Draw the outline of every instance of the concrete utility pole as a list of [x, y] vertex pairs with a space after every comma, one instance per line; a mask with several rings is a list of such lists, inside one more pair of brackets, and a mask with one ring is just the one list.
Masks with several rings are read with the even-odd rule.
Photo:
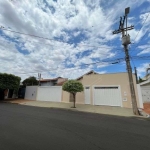
[[38, 85], [40, 86], [41, 74], [42, 73], [38, 73], [39, 84]]
[[[113, 34], [123, 33], [122, 34], [122, 45], [124, 45], [125, 57], [126, 65], [128, 73], [129, 82], [131, 95], [132, 102], [133, 112], [135, 115], [139, 115], [139, 111], [138, 111], [136, 98], [133, 79], [132, 72], [132, 70], [130, 62], [130, 58], [128, 50], [128, 46], [131, 42], [130, 41], [130, 37], [128, 33], [127, 35], [127, 31], [130, 30], [134, 29], [134, 26], [127, 27], [127, 16], [129, 12], [130, 8], [131, 7], [129, 7], [125, 9], [125, 15], [122, 19], [122, 17], [120, 17], [120, 22], [119, 29], [114, 31], [113, 30]], [[124, 29], [125, 20], [126, 18], [126, 26]]]
[[138, 84], [139, 83], [137, 74], [137, 70], [136, 67], [134, 67], [136, 79], [136, 83]]

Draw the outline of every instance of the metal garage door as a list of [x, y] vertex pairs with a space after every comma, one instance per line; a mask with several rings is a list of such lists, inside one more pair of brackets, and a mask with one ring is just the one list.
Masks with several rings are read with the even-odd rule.
[[145, 86], [141, 86], [142, 93], [142, 97], [143, 103], [148, 102], [150, 102], [150, 87], [149, 86], [145, 87], [147, 86], [143, 87]]
[[62, 87], [58, 86], [40, 86], [42, 87], [38, 87], [37, 98], [38, 101], [50, 101], [57, 102], [61, 102], [62, 91]]
[[94, 105], [101, 105], [116, 106], [121, 106], [121, 94], [119, 89], [116, 85], [116, 87], [94, 87], [93, 95], [94, 97], [93, 96], [94, 100]]

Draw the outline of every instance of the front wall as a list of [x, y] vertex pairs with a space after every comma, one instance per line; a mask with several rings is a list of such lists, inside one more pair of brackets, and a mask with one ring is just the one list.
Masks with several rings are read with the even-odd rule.
[[58, 86], [40, 86], [39, 88], [38, 86], [37, 100], [40, 101], [48, 101], [57, 102], [61, 102], [62, 96], [62, 87]]
[[143, 103], [145, 103], [150, 102], [150, 86], [148, 85], [144, 86], [141, 86], [141, 90]]
[[[128, 74], [126, 73], [120, 73], [116, 74], [99, 74], [87, 75], [83, 76], [83, 78], [82, 82], [83, 86], [90, 86], [91, 92], [91, 104], [93, 104], [93, 99], [92, 90], [94, 85], [106, 86], [110, 85], [111, 86], [116, 85], [120, 86], [121, 90], [122, 106], [125, 107], [130, 108], [132, 107], [130, 90], [128, 78]], [[84, 92], [80, 92], [82, 93], [77, 93], [77, 95], [76, 99], [77, 103], [84, 103]], [[138, 102], [137, 89], [136, 84], [135, 85], [135, 89], [137, 100]], [[135, 75], [133, 75], [134, 83], [136, 83], [135, 81]], [[128, 100], [125, 100], [126, 99]]]
[[67, 92], [62, 90], [62, 102], [70, 102], [70, 93]]
[[26, 86], [25, 97], [24, 99], [31, 100], [36, 100], [36, 98], [38, 86]]

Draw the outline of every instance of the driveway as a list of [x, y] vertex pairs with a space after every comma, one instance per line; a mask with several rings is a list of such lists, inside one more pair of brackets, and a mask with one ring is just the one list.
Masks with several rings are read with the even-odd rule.
[[46, 108], [36, 107], [21, 105], [6, 103], [0, 103], [0, 150], [14, 150], [18, 149], [23, 150], [117, 150], [133, 150], [150, 149], [150, 141], [149, 143], [150, 135], [150, 121], [147, 119], [131, 117], [120, 117], [87, 113], [79, 112], [75, 112], [67, 110], [63, 110], [51, 108]]

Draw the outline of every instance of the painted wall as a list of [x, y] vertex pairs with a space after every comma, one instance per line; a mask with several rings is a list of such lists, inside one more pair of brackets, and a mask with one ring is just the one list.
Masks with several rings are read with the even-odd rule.
[[26, 86], [25, 98], [23, 99], [32, 100], [36, 100], [37, 90], [38, 90], [38, 86]]
[[53, 83], [49, 81], [50, 82], [42, 82], [40, 83], [42, 87], [43, 86], [53, 86], [54, 84]]
[[62, 102], [70, 102], [70, 93], [67, 92], [62, 90]]
[[[126, 73], [115, 73], [113, 74], [97, 74], [87, 75], [83, 76], [82, 82], [83, 86], [89, 86], [91, 90], [91, 104], [93, 104], [93, 92], [92, 92], [94, 84], [95, 85], [105, 85], [103, 86], [112, 85], [120, 85], [121, 90], [122, 106], [128, 108], [132, 108], [132, 106], [130, 90], [128, 78], [128, 74]], [[77, 103], [85, 103], [84, 96], [84, 92], [80, 92], [82, 93], [77, 93], [76, 100]], [[137, 90], [136, 81], [135, 75], [133, 73], [133, 78], [134, 82], [136, 95], [138, 106], [139, 106], [138, 94]]]
[[143, 104], [142, 91], [140, 84], [137, 84], [138, 95], [139, 103], [139, 108], [142, 108], [143, 110]]
[[37, 97], [36, 100], [41, 101], [48, 101], [61, 102], [62, 96], [62, 87], [60, 86], [42, 86], [38, 87]]
[[141, 91], [142, 99], [143, 103], [148, 103], [146, 102], [150, 103], [150, 88], [149, 84], [140, 86], [141, 87]]

